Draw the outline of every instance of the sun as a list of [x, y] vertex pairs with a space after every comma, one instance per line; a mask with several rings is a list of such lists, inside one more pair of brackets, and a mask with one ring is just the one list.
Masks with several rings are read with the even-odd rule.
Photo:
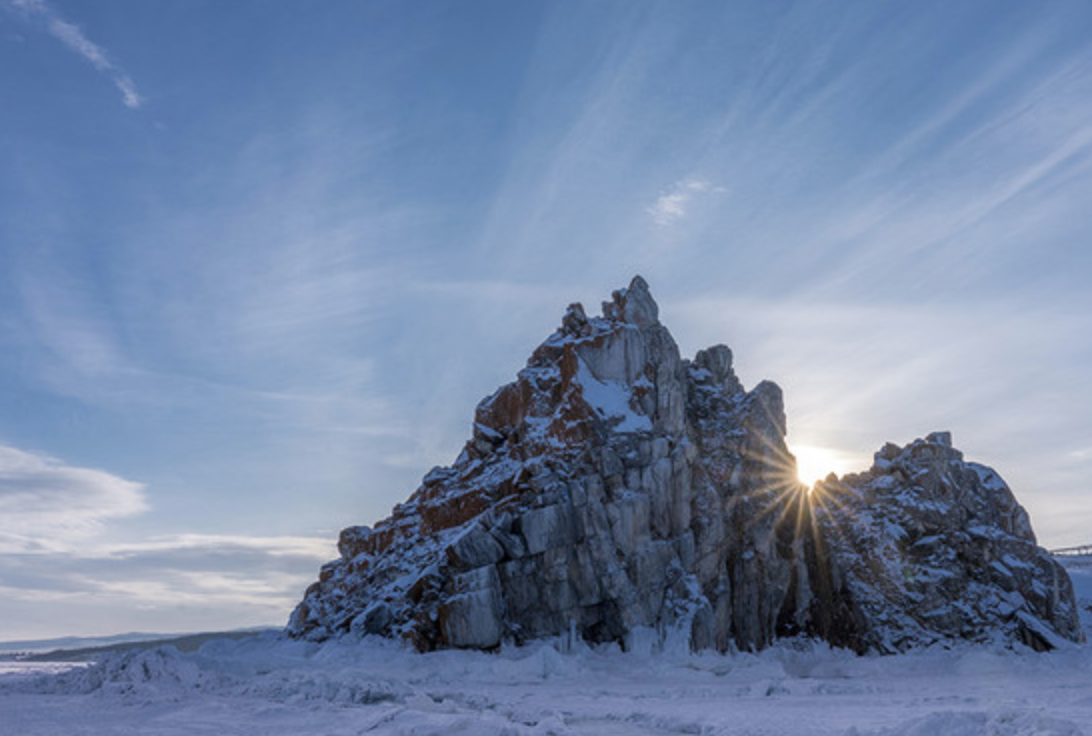
[[800, 445], [794, 444], [790, 449], [797, 461], [797, 475], [801, 483], [811, 488], [817, 481], [825, 479], [830, 473], [842, 475], [853, 470], [856, 465], [852, 456], [839, 450], [813, 445]]

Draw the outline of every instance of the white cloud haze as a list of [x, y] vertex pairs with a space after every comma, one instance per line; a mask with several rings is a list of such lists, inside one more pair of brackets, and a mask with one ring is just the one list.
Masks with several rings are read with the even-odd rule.
[[695, 199], [701, 195], [713, 193], [718, 194], [727, 191], [722, 187], [715, 187], [705, 180], [691, 178], [677, 183], [667, 192], [658, 197], [654, 204], [649, 207], [647, 211], [657, 225], [663, 227], [668, 226], [686, 217]]

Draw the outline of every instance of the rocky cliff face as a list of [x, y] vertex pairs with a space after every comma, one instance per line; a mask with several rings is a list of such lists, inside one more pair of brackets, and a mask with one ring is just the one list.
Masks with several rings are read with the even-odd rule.
[[732, 353], [722, 345], [699, 352], [693, 361], [682, 360], [644, 281], [639, 277], [604, 304], [601, 317], [588, 318], [580, 304], [570, 305], [559, 329], [535, 351], [515, 381], [483, 400], [476, 409], [472, 436], [453, 466], [432, 469], [416, 492], [375, 528], [351, 527], [341, 533], [338, 559], [325, 566], [288, 623], [291, 635], [319, 639], [350, 632], [402, 637], [421, 650], [448, 647], [484, 648], [567, 632], [593, 642], [624, 641], [642, 626], [686, 637], [693, 648], [757, 650], [782, 635], [809, 634], [861, 650], [889, 650], [946, 637], [981, 636], [993, 630], [1038, 646], [1080, 636], [1066, 573], [1035, 546], [1026, 515], [991, 470], [968, 464], [937, 435], [904, 449], [886, 447], [869, 473], [826, 483], [812, 495], [796, 481], [795, 460], [787, 449], [781, 390], [768, 381], [746, 392], [732, 369]]

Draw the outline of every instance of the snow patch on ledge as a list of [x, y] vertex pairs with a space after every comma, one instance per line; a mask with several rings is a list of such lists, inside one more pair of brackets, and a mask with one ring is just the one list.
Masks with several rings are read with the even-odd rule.
[[618, 422], [613, 427], [614, 431], [624, 433], [649, 432], [653, 429], [651, 419], [646, 415], [637, 413], [632, 406], [632, 392], [624, 385], [615, 381], [602, 381], [595, 377], [581, 358], [575, 380], [581, 385], [583, 397], [586, 403], [604, 419], [611, 423]]

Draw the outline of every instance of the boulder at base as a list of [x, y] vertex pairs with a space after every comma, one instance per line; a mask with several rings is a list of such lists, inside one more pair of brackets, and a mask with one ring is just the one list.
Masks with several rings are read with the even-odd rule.
[[780, 388], [767, 381], [747, 392], [732, 369], [732, 352], [719, 344], [683, 361], [644, 280], [637, 277], [590, 318], [579, 303], [568, 307], [560, 328], [536, 349], [516, 379], [477, 405], [470, 440], [452, 466], [432, 469], [412, 496], [373, 528], [355, 526], [342, 531], [338, 559], [326, 565], [289, 620], [290, 635], [317, 640], [348, 633], [401, 637], [421, 650], [452, 647], [490, 649], [504, 642], [573, 634], [589, 642], [627, 642], [637, 629], [682, 637], [694, 648], [758, 650], [781, 636], [806, 634], [856, 649], [889, 651], [948, 638], [1002, 637], [1042, 648], [1081, 636], [1067, 574], [1036, 546], [1026, 514], [992, 470], [964, 462], [947, 437], [939, 434], [901, 449], [888, 445], [868, 473], [826, 483], [811, 493], [797, 481], [795, 462], [785, 443], [786, 424]]

